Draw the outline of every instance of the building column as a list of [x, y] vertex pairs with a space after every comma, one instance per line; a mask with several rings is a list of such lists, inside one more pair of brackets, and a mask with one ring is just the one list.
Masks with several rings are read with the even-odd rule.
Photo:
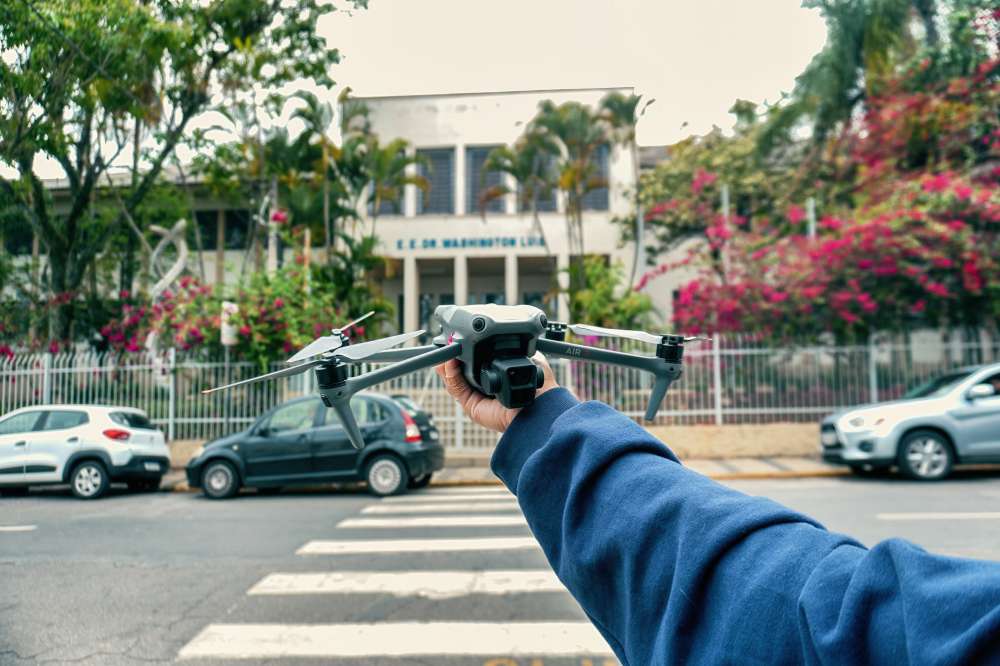
[[569, 277], [568, 270], [570, 266], [570, 255], [566, 252], [557, 254], [557, 279], [561, 292], [557, 297], [557, 316], [559, 321], [564, 322], [570, 322], [569, 302], [567, 294], [563, 293], [569, 286]]
[[456, 305], [468, 305], [468, 266], [467, 257], [463, 254], [455, 255], [453, 271], [454, 287], [454, 301]]
[[[403, 204], [401, 214], [409, 218], [416, 216], [418, 197], [423, 196], [423, 191], [413, 184], [408, 184], [404, 186]], [[419, 175], [418, 164], [410, 164], [406, 166], [405, 172], [408, 176], [415, 177]], [[416, 148], [410, 147], [407, 152], [410, 157], [416, 156]]]
[[222, 287], [225, 279], [225, 225], [226, 211], [220, 208], [217, 212], [216, 247], [215, 268], [215, 285]]
[[508, 305], [515, 305], [519, 303], [520, 299], [518, 293], [519, 292], [518, 259], [517, 255], [512, 253], [505, 256], [505, 303]]
[[419, 314], [419, 274], [416, 256], [406, 256], [404, 260], [403, 283], [403, 303], [404, 317], [403, 321], [405, 332], [414, 331], [420, 329]]

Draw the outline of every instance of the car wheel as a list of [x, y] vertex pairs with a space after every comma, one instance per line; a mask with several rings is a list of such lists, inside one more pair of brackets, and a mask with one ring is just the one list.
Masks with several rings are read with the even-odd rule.
[[373, 458], [368, 464], [366, 472], [366, 479], [369, 491], [376, 496], [387, 496], [401, 493], [406, 490], [409, 480], [407, 471], [401, 461], [393, 455], [380, 455]]
[[939, 480], [947, 477], [951, 472], [954, 462], [954, 454], [950, 444], [941, 434], [930, 430], [917, 430], [904, 437], [899, 446], [898, 457], [898, 464], [903, 474], [911, 478], [921, 480]]
[[233, 497], [239, 491], [240, 483], [235, 469], [232, 464], [225, 461], [219, 460], [207, 464], [202, 474], [202, 489], [205, 496], [212, 499], [224, 499]]
[[428, 486], [430, 482], [432, 477], [432, 473], [428, 473], [413, 479], [409, 482], [408, 487], [411, 489], [419, 489], [424, 488]]
[[70, 477], [70, 483], [73, 494], [79, 499], [97, 499], [105, 494], [110, 482], [105, 466], [100, 461], [84, 461], [75, 467]]

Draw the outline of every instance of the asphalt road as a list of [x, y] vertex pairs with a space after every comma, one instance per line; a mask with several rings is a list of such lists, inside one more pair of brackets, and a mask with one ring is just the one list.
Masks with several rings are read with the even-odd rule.
[[[212, 502], [186, 492], [131, 495], [121, 492], [98, 502], [81, 502], [58, 490], [0, 500], [0, 664], [106, 664], [181, 663], [197, 665], [286, 663], [307, 664], [470, 664], [494, 666], [606, 665], [605, 648], [569, 595], [552, 578], [509, 496], [496, 487], [428, 490], [383, 502], [357, 492], [304, 492]], [[848, 533], [867, 544], [898, 535], [941, 553], [1000, 560], [1000, 477], [993, 475], [965, 474], [955, 480], [929, 485], [890, 479], [864, 480], [847, 478], [728, 482], [744, 492], [768, 496], [818, 518], [831, 529]], [[512, 645], [530, 646], [518, 655]]]

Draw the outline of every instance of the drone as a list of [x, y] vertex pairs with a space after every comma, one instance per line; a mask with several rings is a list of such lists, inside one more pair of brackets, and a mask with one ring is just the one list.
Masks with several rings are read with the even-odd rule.
[[[348, 333], [350, 329], [371, 316], [372, 312], [315, 340], [287, 360], [290, 366], [270, 373], [203, 391], [209, 393], [248, 384], [301, 374], [313, 368], [322, 401], [336, 412], [353, 446], [359, 449], [364, 448], [364, 439], [349, 405], [353, 395], [377, 384], [454, 359], [459, 359], [465, 379], [475, 390], [496, 399], [507, 408], [519, 408], [531, 404], [544, 379], [543, 370], [530, 360], [537, 351], [552, 357], [622, 366], [650, 373], [655, 378], [644, 417], [648, 421], [654, 418], [670, 385], [682, 375], [683, 344], [702, 338], [549, 321], [543, 310], [533, 306], [485, 304], [481, 305], [443, 305], [436, 308], [433, 317], [441, 329], [430, 345], [396, 348], [423, 335], [426, 331], [421, 330], [351, 345]], [[582, 336], [624, 338], [655, 345], [655, 355], [636, 354], [572, 343], [565, 341], [567, 331]], [[350, 376], [350, 365], [362, 363], [392, 363], [360, 375]]]

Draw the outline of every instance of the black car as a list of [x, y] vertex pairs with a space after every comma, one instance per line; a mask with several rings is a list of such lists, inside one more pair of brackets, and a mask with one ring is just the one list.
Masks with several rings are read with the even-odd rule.
[[189, 486], [202, 489], [207, 498], [220, 499], [233, 497], [242, 486], [273, 490], [290, 485], [364, 480], [373, 494], [380, 496], [396, 494], [428, 485], [433, 473], [444, 466], [444, 451], [431, 416], [405, 396], [390, 396], [374, 393], [360, 393], [351, 400], [351, 407], [367, 443], [361, 451], [353, 447], [333, 410], [325, 407], [317, 396], [293, 399], [267, 412], [248, 430], [210, 442], [188, 462], [186, 470]]

